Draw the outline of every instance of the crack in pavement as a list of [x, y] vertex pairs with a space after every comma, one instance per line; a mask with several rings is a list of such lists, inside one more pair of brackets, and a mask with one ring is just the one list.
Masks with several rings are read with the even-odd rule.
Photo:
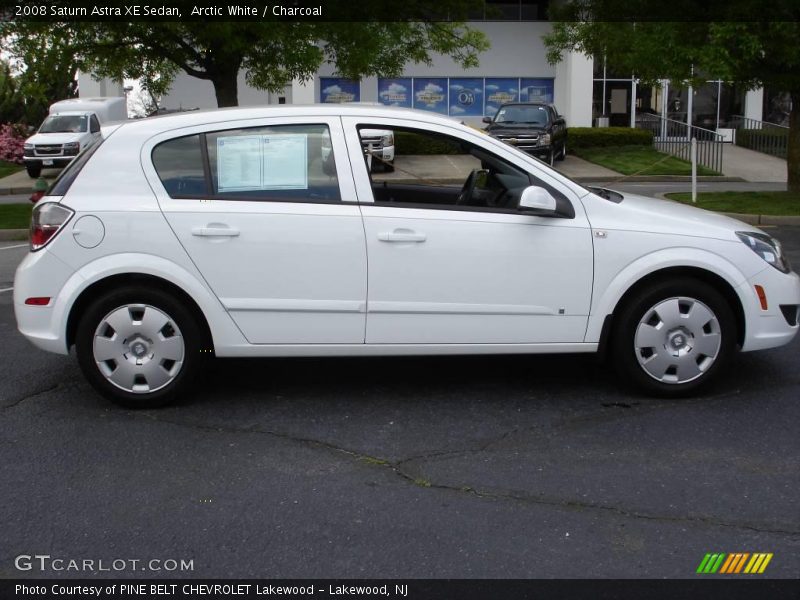
[[[321, 448], [350, 457], [365, 463], [390, 470], [399, 477], [415, 486], [471, 495], [478, 498], [509, 501], [574, 510], [595, 510], [613, 513], [622, 517], [654, 521], [682, 523], [699, 523], [711, 526], [732, 528], [764, 533], [792, 536], [800, 536], [800, 530], [773, 529], [745, 523], [731, 522], [709, 517], [686, 517], [652, 514], [629, 510], [616, 506], [597, 503], [555, 498], [537, 497], [532, 495], [476, 489], [469, 486], [459, 486], [435, 483], [422, 479], [403, 469], [402, 465], [412, 460], [422, 460], [460, 451], [437, 452], [399, 460], [394, 462], [320, 440], [298, 436], [261, 428], [257, 425], [242, 428], [189, 423], [159, 418], [151, 413], [134, 413], [134, 419], [138, 415], [143, 415], [153, 421], [175, 426], [221, 433], [251, 433], [268, 435], [276, 438], [317, 448]], [[484, 443], [482, 447], [488, 447], [516, 431], [512, 429], [493, 440]], [[460, 452], [479, 452], [479, 449], [468, 448]]]
[[37, 396], [45, 394], [53, 391], [59, 388], [61, 384], [57, 383], [46, 388], [36, 391], [32, 392], [17, 399], [13, 401], [9, 404], [5, 404], [0, 407], [3, 411], [8, 410], [15, 407], [19, 405], [23, 402], [34, 398]]

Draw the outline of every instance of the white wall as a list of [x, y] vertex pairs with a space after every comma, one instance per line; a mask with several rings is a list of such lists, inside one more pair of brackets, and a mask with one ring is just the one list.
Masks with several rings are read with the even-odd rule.
[[103, 78], [96, 80], [88, 73], [78, 72], [79, 97], [83, 98], [90, 97], [120, 97], [124, 95], [123, 85], [121, 81], [117, 82], [107, 78]]
[[763, 118], [763, 100], [764, 92], [763, 88], [757, 88], [759, 89], [747, 91], [745, 96], [744, 117], [761, 121]]
[[[169, 92], [161, 98], [160, 106], [169, 109], [192, 109], [196, 108], [205, 109], [217, 107], [216, 97], [212, 82], [192, 77], [182, 72], [177, 75]], [[288, 86], [285, 90], [279, 93], [271, 93], [263, 90], [259, 90], [247, 85], [244, 72], [240, 72], [238, 79], [238, 98], [240, 106], [254, 106], [268, 104], [277, 104], [279, 97], [286, 97], [286, 103], [292, 103], [292, 86]]]
[[582, 54], [571, 52], [564, 54], [562, 62], [557, 65], [554, 94], [554, 103], [558, 109], [566, 118], [569, 127], [588, 127], [592, 125], [593, 63], [593, 59]]
[[[470, 22], [470, 27], [484, 32], [490, 40], [491, 48], [479, 56], [479, 67], [464, 69], [451, 58], [443, 56], [434, 56], [432, 65], [408, 64], [402, 75], [413, 77], [519, 77], [550, 78], [557, 77], [558, 68], [548, 65], [542, 35], [550, 31], [551, 25], [546, 22]], [[278, 104], [278, 96], [285, 95], [287, 103], [305, 104], [318, 102], [320, 96], [319, 77], [335, 76], [334, 67], [326, 64], [321, 67], [315, 79], [304, 84], [296, 80], [287, 89], [285, 94], [273, 94], [253, 89], [244, 82], [244, 73], [239, 76], [239, 104], [244, 106], [263, 104]], [[162, 100], [161, 105], [169, 109], [186, 108], [215, 108], [216, 102], [213, 87], [210, 82], [190, 77], [182, 73], [176, 77], [171, 90]], [[377, 77], [366, 77], [361, 82], [361, 102], [377, 102]], [[589, 105], [591, 109], [591, 64], [588, 73]]]

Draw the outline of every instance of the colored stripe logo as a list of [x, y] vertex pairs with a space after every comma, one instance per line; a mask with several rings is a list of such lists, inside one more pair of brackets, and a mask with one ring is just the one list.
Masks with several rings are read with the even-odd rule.
[[696, 570], [697, 574], [762, 574], [773, 557], [773, 553], [707, 553]]

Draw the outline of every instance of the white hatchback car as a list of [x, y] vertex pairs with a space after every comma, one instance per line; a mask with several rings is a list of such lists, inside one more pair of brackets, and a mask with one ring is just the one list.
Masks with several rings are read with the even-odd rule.
[[[19, 330], [38, 347], [65, 355], [74, 345], [82, 371], [97, 390], [120, 405], [139, 407], [168, 403], [195, 378], [204, 357], [388, 355], [603, 352], [615, 362], [625, 378], [646, 392], [662, 395], [687, 395], [719, 374], [732, 352], [771, 348], [788, 343], [797, 334], [800, 284], [774, 238], [741, 222], [680, 204], [584, 187], [512, 147], [452, 120], [423, 112], [355, 105], [246, 108], [187, 113], [137, 121], [104, 129], [104, 140], [77, 158], [33, 210], [30, 252], [15, 272], [14, 303]], [[424, 165], [425, 177], [372, 181], [359, 133], [363, 129], [382, 129], [417, 137], [434, 154], [406, 165]], [[439, 164], [448, 177], [430, 178]]]

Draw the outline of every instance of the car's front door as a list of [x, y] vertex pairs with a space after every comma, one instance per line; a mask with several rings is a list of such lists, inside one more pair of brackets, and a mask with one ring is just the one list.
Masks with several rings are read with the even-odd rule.
[[195, 128], [161, 136], [145, 148], [142, 161], [165, 216], [193, 262], [251, 344], [360, 344], [364, 342], [367, 269], [364, 233], [339, 118], [303, 118], [268, 119]]
[[[583, 341], [590, 307], [593, 270], [593, 253], [590, 227], [580, 202], [574, 196], [567, 199], [575, 206], [573, 218], [551, 218], [526, 214], [504, 208], [462, 206], [440, 201], [446, 193], [447, 181], [459, 181], [481, 163], [468, 154], [450, 154], [419, 156], [404, 154], [412, 148], [456, 147], [459, 139], [468, 139], [471, 144], [493, 154], [498, 159], [514, 164], [514, 153], [485, 142], [480, 133], [471, 134], [443, 126], [424, 125], [410, 121], [348, 118], [343, 119], [367, 237], [368, 261], [367, 344], [473, 344], [574, 343]], [[369, 125], [387, 129], [410, 128], [396, 134], [395, 174], [380, 181], [371, 180], [361, 158], [357, 128]], [[413, 180], [422, 167], [427, 181], [441, 182], [428, 194], [421, 190], [415, 200], [399, 180]], [[439, 142], [421, 143], [419, 137], [432, 132], [454, 135], [451, 146]], [[571, 191], [546, 173], [540, 173], [543, 186], [549, 181], [554, 192], [569, 195]], [[526, 169], [535, 168], [517, 159], [517, 166]]]

